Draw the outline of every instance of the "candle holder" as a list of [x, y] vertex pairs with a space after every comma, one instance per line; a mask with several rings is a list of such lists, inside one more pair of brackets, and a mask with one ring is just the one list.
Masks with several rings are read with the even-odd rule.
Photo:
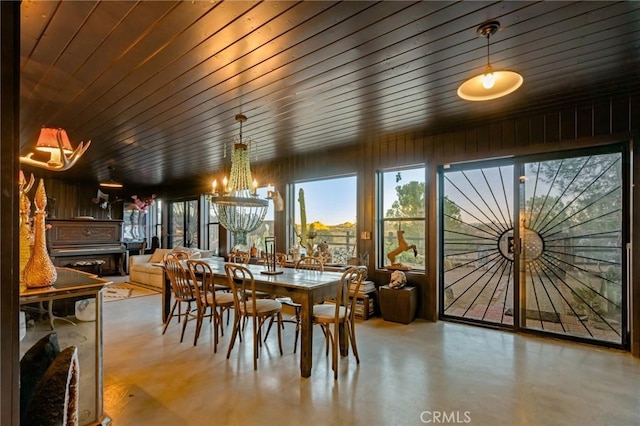
[[266, 270], [262, 271], [261, 270], [261, 274], [272, 275], [282, 274], [284, 272], [281, 270], [277, 270], [276, 255], [276, 250], [275, 237], [265, 237], [265, 257], [264, 261]]

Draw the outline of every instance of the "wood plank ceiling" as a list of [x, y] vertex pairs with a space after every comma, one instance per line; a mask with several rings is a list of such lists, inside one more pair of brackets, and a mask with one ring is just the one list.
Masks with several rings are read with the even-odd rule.
[[[464, 123], [524, 112], [562, 101], [581, 99], [601, 93], [622, 93], [639, 88], [640, 2], [379, 2], [271, 1], [267, 2], [167, 1], [23, 1], [21, 15], [21, 153], [32, 151], [41, 126], [66, 128], [73, 145], [91, 139], [91, 147], [73, 170], [48, 176], [64, 179], [98, 181], [110, 178], [136, 185], [157, 185], [229, 168], [223, 145], [239, 133], [235, 115], [243, 112], [248, 118], [242, 132], [255, 142], [258, 161], [269, 161], [289, 154], [325, 150], [405, 132], [436, 132]], [[476, 35], [477, 25], [492, 19], [500, 20], [501, 30], [491, 38], [491, 61], [495, 69], [514, 69], [524, 76], [524, 84], [517, 92], [498, 100], [477, 103], [461, 100], [455, 93], [461, 82], [483, 70], [487, 59], [486, 40]]]

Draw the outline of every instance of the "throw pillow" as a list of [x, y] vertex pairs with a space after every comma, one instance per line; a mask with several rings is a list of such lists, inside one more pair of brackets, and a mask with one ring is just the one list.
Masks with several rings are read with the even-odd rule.
[[171, 252], [171, 249], [156, 249], [152, 255], [149, 261], [151, 263], [159, 263], [163, 262], [164, 258], [165, 255]]

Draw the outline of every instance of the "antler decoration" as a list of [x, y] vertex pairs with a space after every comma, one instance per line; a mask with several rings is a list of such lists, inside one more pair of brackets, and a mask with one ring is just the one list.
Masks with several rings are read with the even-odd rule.
[[[57, 146], [50, 145], [46, 145], [47, 151], [50, 152], [50, 160], [46, 162], [33, 159], [34, 153], [29, 153], [25, 156], [20, 157], [21, 163], [36, 167], [43, 168], [52, 171], [65, 171], [73, 167], [78, 160], [90, 146], [91, 140], [86, 143], [80, 142], [76, 149], [72, 151], [65, 131], [61, 129], [48, 129], [44, 128], [42, 131], [55, 131], [55, 137], [57, 142]], [[40, 136], [36, 150], [41, 144], [41, 140], [44, 132]]]
[[21, 196], [29, 192], [34, 184], [35, 180], [33, 173], [31, 173], [29, 181], [27, 182], [23, 172], [20, 169], [19, 186], [19, 192], [20, 196]]

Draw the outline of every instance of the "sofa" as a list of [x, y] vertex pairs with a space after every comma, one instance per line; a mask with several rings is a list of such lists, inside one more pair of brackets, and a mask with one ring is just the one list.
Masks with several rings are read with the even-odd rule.
[[152, 288], [157, 290], [162, 291], [165, 279], [165, 273], [163, 268], [153, 265], [163, 262], [165, 256], [171, 252], [180, 250], [189, 252], [190, 258], [194, 259], [213, 256], [215, 252], [193, 248], [176, 247], [172, 249], [164, 249], [158, 248], [151, 254], [135, 255], [129, 256], [129, 282]]

